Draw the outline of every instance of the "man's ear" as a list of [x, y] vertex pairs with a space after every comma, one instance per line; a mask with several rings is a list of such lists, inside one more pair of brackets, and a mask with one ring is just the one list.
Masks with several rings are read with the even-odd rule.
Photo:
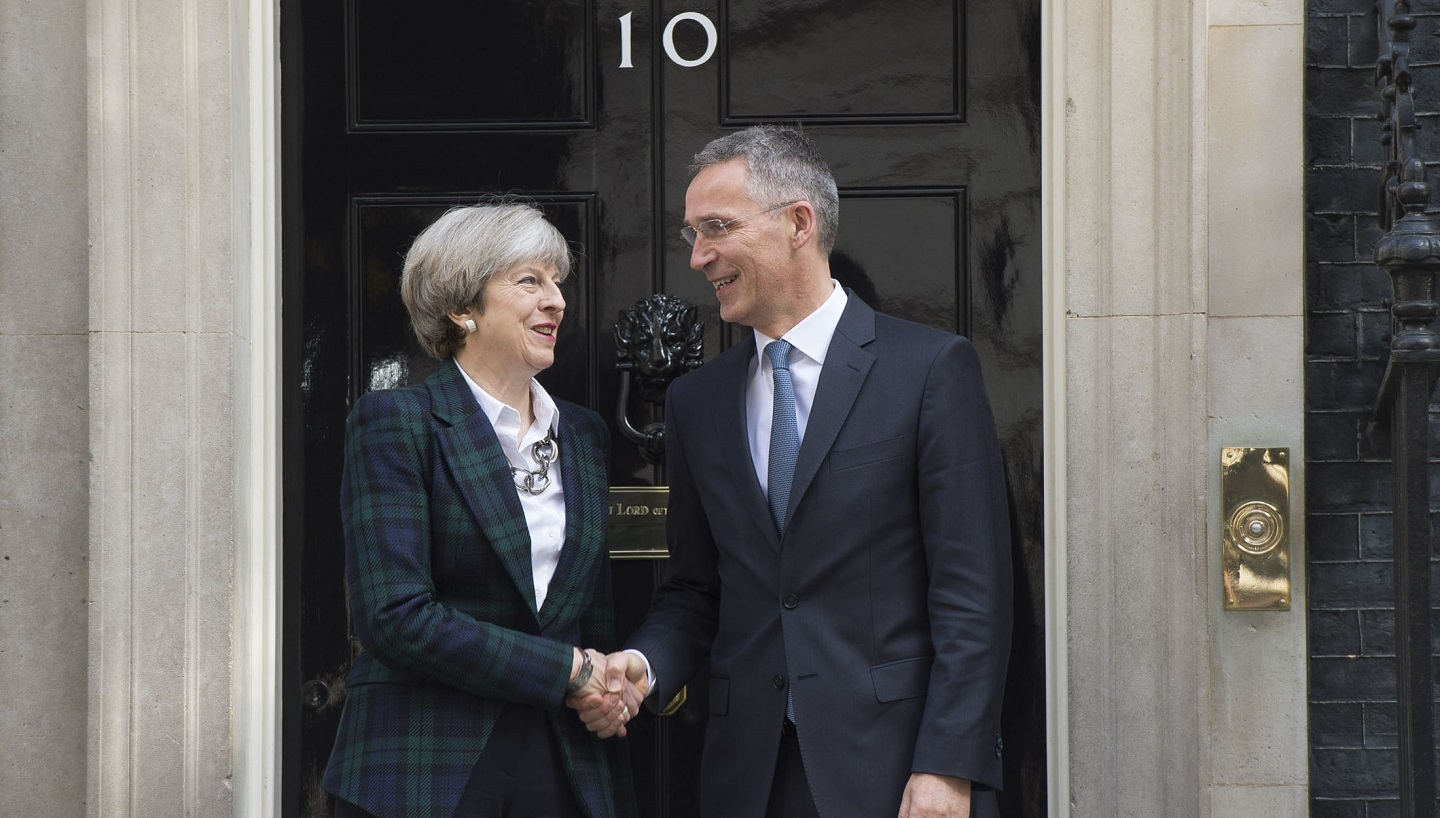
[[795, 203], [792, 207], [790, 220], [792, 249], [797, 250], [809, 243], [818, 240], [818, 226], [815, 211], [809, 202], [802, 200]]

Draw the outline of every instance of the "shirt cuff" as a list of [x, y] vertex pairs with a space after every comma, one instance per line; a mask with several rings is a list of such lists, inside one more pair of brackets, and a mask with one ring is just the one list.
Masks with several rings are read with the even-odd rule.
[[656, 682], [656, 678], [653, 672], [648, 658], [640, 651], [633, 649], [626, 649], [623, 652], [635, 655], [641, 659], [644, 664], [646, 671], [648, 688], [649, 694], [653, 694], [657, 690]]

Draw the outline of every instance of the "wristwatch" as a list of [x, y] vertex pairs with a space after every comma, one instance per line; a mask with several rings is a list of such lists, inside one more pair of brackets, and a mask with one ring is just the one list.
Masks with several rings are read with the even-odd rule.
[[572, 681], [570, 681], [567, 688], [569, 693], [575, 693], [584, 688], [592, 675], [594, 668], [592, 660], [589, 654], [581, 649], [582, 659], [582, 663], [578, 672]]

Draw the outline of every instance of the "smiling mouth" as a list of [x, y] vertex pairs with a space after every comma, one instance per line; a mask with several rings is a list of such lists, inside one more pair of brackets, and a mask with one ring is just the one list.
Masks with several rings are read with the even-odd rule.
[[726, 278], [717, 280], [711, 282], [717, 292], [735, 281], [739, 276], [731, 276]]
[[538, 325], [531, 328], [534, 332], [542, 335], [553, 338], [555, 335], [557, 328], [555, 325]]

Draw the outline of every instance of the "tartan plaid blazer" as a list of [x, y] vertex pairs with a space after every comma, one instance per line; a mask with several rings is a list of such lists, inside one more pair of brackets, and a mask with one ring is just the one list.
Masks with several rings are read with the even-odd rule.
[[323, 784], [326, 790], [382, 818], [449, 818], [506, 703], [521, 703], [547, 710], [576, 799], [592, 818], [632, 814], [628, 770], [617, 743], [597, 740], [563, 704], [575, 646], [614, 650], [612, 597], [606, 540], [608, 430], [595, 412], [558, 400], [557, 438], [566, 506], [565, 541], [543, 608], [536, 610], [528, 528], [506, 458], [493, 429], [453, 361], [447, 361], [422, 385], [366, 393], [355, 405], [348, 421], [341, 495], [350, 614], [361, 648], [347, 677], [347, 697]]

